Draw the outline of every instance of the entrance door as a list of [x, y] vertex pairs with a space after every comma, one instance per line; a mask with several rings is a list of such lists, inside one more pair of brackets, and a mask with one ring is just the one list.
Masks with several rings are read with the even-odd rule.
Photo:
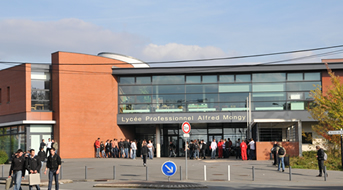
[[[210, 146], [213, 140], [213, 138], [214, 140], [215, 138], [217, 145], [219, 141], [223, 138], [222, 134], [210, 134], [212, 135], [208, 135], [209, 140], [208, 143], [209, 141], [209, 146]], [[216, 157], [218, 154], [218, 147], [216, 150]], [[210, 151], [209, 155], [211, 153]]]
[[[40, 144], [42, 141], [42, 139], [44, 139], [46, 144], [49, 138], [51, 138], [51, 135], [49, 134], [50, 135], [44, 134], [45, 135], [41, 134], [31, 134], [30, 136], [30, 140], [29, 149], [35, 149], [35, 152], [38, 154], [40, 146]], [[45, 152], [46, 151], [46, 147], [44, 147]]]
[[170, 142], [172, 142], [175, 148], [174, 150], [177, 157], [178, 155], [179, 157], [179, 147], [178, 136], [174, 135], [172, 136], [168, 136], [168, 156], [170, 155], [169, 146]]

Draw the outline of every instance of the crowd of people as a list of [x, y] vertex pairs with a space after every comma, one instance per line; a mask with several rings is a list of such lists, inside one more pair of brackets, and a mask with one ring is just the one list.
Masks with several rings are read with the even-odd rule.
[[[36, 156], [36, 150], [32, 149], [26, 152], [22, 152], [24, 151], [19, 148], [12, 158], [11, 165], [8, 178], [12, 178], [11, 183], [14, 182], [14, 190], [21, 190], [21, 181], [24, 177], [27, 169], [28, 175], [35, 174], [39, 174], [45, 160], [46, 156], [43, 146]], [[55, 148], [51, 147], [49, 151], [50, 154], [47, 158], [46, 166], [44, 172], [45, 176], [48, 169], [49, 169], [49, 179], [48, 190], [51, 190], [53, 177], [55, 178], [55, 189], [59, 190], [58, 175], [60, 171], [61, 163], [61, 158], [56, 152]], [[36, 190], [40, 190], [39, 184], [35, 184]], [[29, 189], [31, 190], [33, 185], [29, 185]]]
[[105, 141], [100, 141], [100, 137], [95, 141], [94, 145], [96, 154], [96, 158], [127, 158], [136, 159], [138, 150], [139, 150], [139, 152], [140, 156], [144, 157], [143, 148], [145, 144], [147, 148], [147, 150], [146, 155], [151, 159], [153, 159], [154, 155], [155, 148], [152, 141], [148, 139], [148, 141], [144, 140], [140, 143], [135, 140], [125, 139], [120, 139], [119, 142], [117, 138], [112, 140], [108, 139], [104, 142]]
[[[212, 142], [207, 143], [203, 140], [199, 140], [195, 139], [190, 141], [189, 144], [187, 141], [186, 144], [187, 148], [186, 149], [190, 159], [206, 159], [206, 155], [210, 155], [211, 160], [216, 158], [220, 159], [225, 158], [230, 158], [230, 156], [234, 156], [238, 159], [247, 160], [251, 160], [256, 159], [255, 152], [255, 143], [252, 138], [246, 141], [241, 142], [239, 138], [236, 142], [232, 142], [230, 138], [227, 139], [222, 139], [217, 142], [214, 138]], [[175, 156], [175, 145], [170, 141], [169, 150], [169, 157]]]

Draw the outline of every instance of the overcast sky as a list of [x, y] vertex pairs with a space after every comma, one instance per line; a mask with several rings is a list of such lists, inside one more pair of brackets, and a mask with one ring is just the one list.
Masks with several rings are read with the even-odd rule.
[[[316, 48], [343, 44], [343, 0], [337, 0], [240, 0], [224, 0], [220, 1], [190, 0], [157, 1], [141, 0], [134, 1], [94, 0], [79, 0], [37, 1], [18, 0], [14, 1], [2, 1], [1, 5], [0, 26], [0, 61], [51, 63], [51, 53], [58, 51], [66, 51], [96, 55], [100, 52], [112, 52], [131, 56], [147, 62], [157, 61], [226, 57]], [[317, 54], [340, 49], [309, 52], [296, 54], [205, 63], [188, 63], [188, 65], [255, 63], [262, 63]], [[343, 58], [343, 53], [330, 56], [299, 60], [295, 62], [320, 62], [322, 58]], [[186, 64], [164, 64], [164, 66], [174, 66]]]

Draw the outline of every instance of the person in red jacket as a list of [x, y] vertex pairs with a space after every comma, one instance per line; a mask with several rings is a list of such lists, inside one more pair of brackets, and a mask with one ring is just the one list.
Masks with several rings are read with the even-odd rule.
[[95, 142], [96, 154], [96, 158], [100, 158], [100, 138], [98, 138]]
[[223, 143], [223, 139], [221, 139], [218, 143], [218, 158], [222, 158], [223, 156], [223, 146], [222, 148], [224, 141]]
[[241, 152], [242, 160], [247, 160], [247, 154], [246, 149], [247, 151], [247, 145], [244, 140], [243, 140], [241, 144], [240, 143]]

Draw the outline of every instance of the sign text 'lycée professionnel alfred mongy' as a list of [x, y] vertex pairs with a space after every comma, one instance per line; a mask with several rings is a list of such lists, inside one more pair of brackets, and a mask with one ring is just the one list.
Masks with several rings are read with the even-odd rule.
[[145, 124], [172, 123], [181, 123], [185, 121], [196, 123], [221, 122], [246, 122], [246, 115], [245, 115], [241, 113], [236, 115], [237, 114], [233, 114], [203, 113], [189, 113], [187, 114], [118, 114], [118, 124]]

